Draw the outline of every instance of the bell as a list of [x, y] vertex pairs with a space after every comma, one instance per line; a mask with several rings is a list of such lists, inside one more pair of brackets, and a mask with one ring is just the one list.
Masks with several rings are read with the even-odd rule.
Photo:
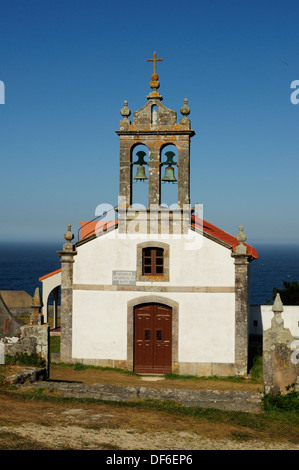
[[134, 178], [135, 180], [139, 180], [144, 181], [142, 180], [147, 180], [148, 178], [145, 173], [145, 169], [144, 166], [140, 165], [137, 168], [136, 176]]
[[171, 166], [167, 166], [165, 170], [165, 174], [163, 178], [162, 177], [162, 181], [166, 182], [170, 182], [174, 183], [177, 182], [177, 181], [174, 174], [174, 168]]

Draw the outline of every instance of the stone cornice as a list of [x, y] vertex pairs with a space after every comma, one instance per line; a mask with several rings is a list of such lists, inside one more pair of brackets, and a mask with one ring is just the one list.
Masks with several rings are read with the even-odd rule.
[[81, 284], [73, 283], [73, 290], [80, 290], [103, 291], [130, 291], [153, 292], [161, 293], [165, 292], [172, 293], [178, 292], [177, 293], [183, 292], [194, 293], [235, 293], [235, 287], [231, 286], [167, 286], [159, 285], [161, 286], [145, 285], [121, 285]]
[[134, 130], [127, 130], [129, 131], [124, 130], [114, 131], [120, 136], [125, 136], [132, 135], [130, 136], [141, 135], [151, 135], [155, 136], [160, 135], [187, 135], [191, 137], [195, 135], [195, 131], [193, 130], [188, 129], [184, 130], [172, 130], [168, 129], [162, 130], [141, 130], [138, 129]]

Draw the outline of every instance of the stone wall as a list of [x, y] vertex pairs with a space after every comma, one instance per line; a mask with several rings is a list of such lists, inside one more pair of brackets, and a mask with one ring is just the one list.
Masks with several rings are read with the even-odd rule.
[[7, 356], [15, 356], [19, 354], [24, 354], [31, 355], [36, 354], [45, 361], [45, 367], [47, 371], [47, 378], [49, 375], [50, 358], [49, 349], [50, 330], [49, 325], [25, 325], [20, 328], [21, 331], [19, 336], [2, 338], [2, 342], [4, 343], [4, 358]]

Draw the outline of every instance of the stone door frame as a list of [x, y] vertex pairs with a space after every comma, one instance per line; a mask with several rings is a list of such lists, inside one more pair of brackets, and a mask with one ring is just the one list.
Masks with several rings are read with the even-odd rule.
[[127, 369], [134, 371], [134, 308], [139, 305], [151, 303], [158, 303], [172, 308], [172, 373], [177, 372], [178, 368], [178, 338], [179, 308], [179, 304], [175, 301], [171, 299], [157, 295], [146, 295], [133, 299], [127, 303]]

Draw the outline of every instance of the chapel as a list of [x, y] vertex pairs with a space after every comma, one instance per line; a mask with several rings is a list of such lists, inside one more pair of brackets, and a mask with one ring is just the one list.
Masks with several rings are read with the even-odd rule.
[[[109, 217], [109, 210], [105, 211], [93, 220], [81, 222], [78, 241], [74, 242], [74, 235], [69, 224], [62, 250], [58, 252], [62, 268], [39, 278], [43, 284], [44, 317], [47, 322], [47, 302], [51, 292], [61, 291], [61, 361], [122, 368], [142, 374], [162, 374], [171, 373], [204, 376], [246, 375], [248, 371], [248, 328], [250, 263], [257, 258], [257, 251], [247, 243], [242, 225], [235, 237], [203, 219], [200, 204], [191, 205], [190, 192], [190, 142], [195, 133], [191, 128], [190, 111], [187, 98], [180, 109], [181, 116], [178, 121], [176, 111], [164, 107], [156, 65], [158, 59], [155, 52], [152, 60], [154, 68], [145, 105], [131, 114], [127, 100], [121, 110], [120, 126], [116, 133], [119, 139], [119, 185], [118, 206], [112, 208], [113, 217]], [[165, 203], [163, 191], [170, 186], [176, 199], [170, 204]], [[146, 202], [138, 200], [138, 192], [141, 187], [146, 197]]]

